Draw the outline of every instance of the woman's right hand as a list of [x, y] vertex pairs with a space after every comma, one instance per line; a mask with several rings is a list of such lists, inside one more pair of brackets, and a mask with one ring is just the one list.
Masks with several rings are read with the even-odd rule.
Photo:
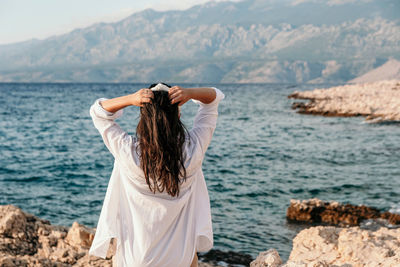
[[169, 93], [169, 98], [171, 102], [171, 104], [180, 103], [177, 105], [181, 106], [189, 100], [191, 99], [191, 90], [189, 89], [178, 86], [174, 86], [170, 88]]
[[144, 88], [142, 89], [141, 89], [131, 95], [131, 104], [135, 106], [143, 107], [143, 104], [146, 103], [150, 103], [152, 98], [154, 97], [153, 91], [150, 89]]

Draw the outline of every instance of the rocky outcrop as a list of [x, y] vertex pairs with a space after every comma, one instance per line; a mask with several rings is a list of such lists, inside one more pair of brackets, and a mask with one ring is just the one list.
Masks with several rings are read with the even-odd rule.
[[400, 81], [394, 80], [389, 81], [383, 81], [361, 84], [339, 86], [326, 89], [316, 89], [312, 91], [308, 91], [300, 92], [296, 91], [288, 96], [290, 98], [311, 100], [308, 102], [294, 102], [291, 107], [300, 113], [330, 116], [365, 116], [367, 120], [376, 122], [385, 121], [400, 121]]
[[[0, 206], [0, 267], [55, 267], [53, 266], [61, 267], [73, 266], [80, 267], [103, 267], [112, 266], [112, 258], [115, 253], [116, 245], [116, 241], [112, 239], [107, 255], [106, 259], [87, 255], [94, 237], [95, 229], [87, 227], [76, 222], [74, 222], [70, 228], [62, 226], [51, 225], [50, 222], [24, 212], [20, 209], [12, 205]], [[217, 250], [211, 250], [210, 252], [199, 255], [199, 260], [208, 262], [199, 262], [198, 267], [218, 267], [217, 262], [221, 261], [239, 263], [248, 263], [252, 260], [251, 256], [243, 254], [231, 252], [225, 252]]]
[[276, 250], [272, 249], [260, 254], [249, 266], [253, 267], [323, 267], [334, 266], [339, 267], [386, 266], [390, 267], [400, 266], [400, 228], [396, 229], [390, 229], [383, 227], [376, 231], [364, 230], [357, 227], [346, 228], [318, 226], [303, 230], [293, 239], [293, 248], [287, 262], [283, 264]]
[[293, 239], [293, 248], [289, 258], [289, 262], [296, 262], [310, 264], [307, 266], [314, 266], [319, 263], [322, 266], [329, 266], [336, 265], [341, 266], [345, 264], [349, 264], [353, 266], [400, 266], [400, 229], [390, 229], [383, 227], [376, 231], [364, 230], [357, 227], [345, 228], [327, 227], [317, 226], [302, 231]]
[[109, 256], [105, 260], [88, 255], [88, 250], [94, 235], [94, 230], [79, 224], [75, 222], [69, 230], [67, 227], [51, 225], [48, 221], [40, 219], [30, 214], [25, 213], [20, 209], [10, 204], [5, 206], [0, 206], [0, 266], [77, 266], [112, 266], [111, 260], [113, 252], [113, 246], [110, 246]]
[[[302, 231], [293, 239], [293, 247], [288, 262], [284, 264], [277, 251], [273, 249], [260, 253], [256, 260], [252, 261], [251, 256], [237, 253], [213, 250], [205, 254], [199, 255], [199, 259], [207, 262], [199, 262], [199, 267], [215, 267], [221, 260], [230, 266], [230, 264], [256, 267], [267, 266], [271, 267], [312, 266], [400, 266], [400, 228], [394, 228], [380, 227], [373, 230], [357, 227], [343, 228], [328, 226], [316, 226]], [[75, 222], [70, 228], [52, 225], [47, 221], [26, 213], [12, 205], [0, 206], [0, 267], [19, 266], [56, 266], [60, 267], [73, 266], [112, 266], [112, 258], [115, 253], [115, 240], [111, 244], [106, 259], [89, 256], [88, 251], [96, 230], [79, 224]], [[348, 205], [342, 205], [338, 203], [326, 202], [316, 199], [305, 201], [292, 201], [290, 206], [303, 212], [298, 214], [299, 218], [313, 218], [314, 212], [309, 211], [323, 209], [337, 212]], [[380, 214], [384, 214], [372, 208], [365, 207], [360, 214]], [[350, 205], [352, 211], [357, 212], [357, 206]], [[392, 214], [396, 221], [400, 215]], [[356, 222], [357, 220], [349, 219], [345, 222]], [[349, 218], [343, 214], [338, 218]], [[335, 222], [334, 217], [326, 216]], [[308, 210], [304, 214], [303, 210]]]
[[273, 249], [263, 252], [249, 265], [253, 267], [323, 267], [334, 266], [338, 267], [385, 266], [400, 266], [400, 227], [389, 224], [391, 228], [385, 227], [385, 224], [375, 224], [379, 227], [365, 229], [367, 225], [348, 227], [350, 225], [360, 225], [361, 221], [372, 219], [387, 220], [392, 224], [400, 224], [400, 215], [387, 212], [382, 213], [377, 209], [365, 206], [357, 206], [349, 204], [341, 204], [337, 202], [325, 202], [318, 199], [308, 200], [291, 200], [290, 206], [287, 211], [287, 217], [289, 221], [303, 222], [315, 224], [324, 223], [340, 225], [347, 227], [321, 226], [311, 227], [300, 232], [293, 240], [293, 247], [287, 262], [283, 264], [278, 252]]
[[388, 212], [381, 212], [375, 208], [362, 205], [358, 206], [349, 204], [341, 204], [337, 202], [327, 202], [314, 198], [314, 199], [299, 201], [301, 200], [291, 200], [290, 205], [287, 210], [287, 214], [286, 215], [288, 220], [293, 222], [318, 223], [322, 223], [334, 225], [341, 225], [358, 226], [362, 221], [370, 219], [385, 219], [391, 224], [396, 225], [400, 225], [400, 215]]
[[262, 252], [260, 252], [258, 256], [255, 260], [250, 263], [250, 267], [265, 267], [263, 266], [270, 267], [277, 267], [282, 265], [283, 263], [277, 250], [273, 249], [269, 249], [269, 250]]

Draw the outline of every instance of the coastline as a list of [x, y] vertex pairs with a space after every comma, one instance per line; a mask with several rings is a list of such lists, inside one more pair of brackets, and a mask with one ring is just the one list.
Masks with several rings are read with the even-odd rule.
[[[291, 100], [284, 97], [295, 90], [309, 90], [311, 85], [300, 85], [290, 88], [286, 84], [278, 85], [233, 85], [230, 99], [238, 99], [233, 104], [224, 106], [222, 110], [225, 118], [216, 134], [216, 139], [207, 161], [207, 183], [214, 211], [217, 216], [215, 241], [219, 249], [242, 251], [251, 254], [254, 259], [260, 251], [275, 247], [286, 262], [290, 254], [292, 239], [305, 225], [291, 225], [285, 222], [285, 212], [291, 197], [300, 199], [315, 196], [328, 199], [373, 205], [399, 213], [398, 194], [398, 164], [399, 152], [397, 142], [400, 132], [396, 124], [382, 124], [372, 125], [362, 122], [362, 118], [349, 119], [299, 115], [289, 109]], [[9, 87], [22, 93], [5, 98], [10, 107], [21, 110], [6, 121], [1, 175], [3, 204], [14, 204], [35, 215], [48, 220], [53, 224], [71, 227], [74, 220], [94, 228], [102, 201], [111, 169], [112, 157], [95, 136], [91, 123], [84, 115], [85, 108], [78, 109], [75, 124], [66, 124], [64, 119], [56, 122], [58, 114], [73, 114], [71, 101], [80, 97], [87, 103], [91, 98], [85, 93], [92, 88], [94, 92], [111, 95], [121, 89], [120, 85], [102, 85], [66, 85], [21, 85]], [[31, 118], [24, 115], [33, 113], [35, 108], [29, 105], [21, 105], [21, 95], [29, 94], [32, 99], [43, 99], [39, 104], [44, 106], [49, 96], [57, 103], [62, 103], [63, 95], [55, 92], [68, 91], [71, 96], [65, 103], [44, 109]], [[16, 129], [33, 129], [20, 135]], [[55, 127], [50, 127], [49, 122], [55, 122]], [[223, 89], [232, 85], [221, 85]], [[251, 90], [255, 94], [245, 94]]]
[[250, 267], [262, 267], [266, 266], [281, 267], [314, 267], [337, 266], [355, 267], [368, 266], [400, 266], [400, 215], [386, 211], [382, 212], [375, 208], [362, 205], [342, 204], [335, 201], [329, 202], [314, 198], [307, 200], [291, 200], [290, 205], [287, 210], [287, 221], [294, 223], [305, 223], [311, 226], [299, 232], [293, 240], [292, 250], [287, 262], [283, 263], [277, 250], [271, 249], [260, 253], [258, 257], [251, 263]]
[[[233, 252], [225, 252], [214, 250], [199, 256], [199, 267], [207, 267], [234, 266], [280, 266], [284, 267], [295, 266], [330, 266], [334, 265], [359, 266], [382, 264], [386, 266], [400, 266], [400, 215], [387, 212], [380, 212], [372, 207], [358, 206], [333, 202], [325, 202], [317, 199], [301, 200], [292, 200], [287, 211], [287, 221], [314, 225], [299, 232], [293, 240], [293, 247], [287, 262], [283, 263], [277, 250], [272, 248], [261, 252], [255, 260], [248, 256]], [[112, 266], [112, 258], [115, 253], [115, 242], [111, 243], [105, 260], [97, 257], [87, 255], [96, 230], [74, 222], [71, 227], [52, 225], [47, 221], [25, 212], [12, 205], [2, 205], [0, 209], [0, 266]]]
[[[15, 206], [11, 205], [0, 205], [0, 266], [5, 267], [38, 266], [52, 267], [55, 266], [83, 266], [103, 267], [112, 266], [112, 258], [115, 253], [115, 248], [116, 242], [112, 240], [108, 250], [106, 259], [102, 259], [97, 257], [88, 255], [89, 249], [94, 237], [95, 232], [95, 228], [90, 228], [75, 221], [71, 227], [52, 225], [48, 220], [44, 220], [26, 212]], [[233, 252], [224, 252], [217, 250], [211, 250], [210, 252], [199, 255], [199, 267], [222, 267], [217, 264], [218, 261], [234, 262], [244, 266], [252, 260], [252, 256]], [[211, 262], [203, 262], [206, 258]]]
[[304, 114], [345, 117], [361, 116], [365, 117], [368, 122], [377, 122], [400, 121], [400, 81], [396, 80], [386, 80], [384, 81], [374, 82], [359, 84], [351, 84], [323, 89], [317, 89], [302, 92], [296, 91], [289, 95], [288, 98], [304, 100], [310, 100], [307, 102], [294, 102], [291, 107], [299, 113]]
[[250, 267], [323, 267], [334, 266], [339, 267], [386, 266], [391, 267], [400, 266], [400, 228], [394, 229], [390, 229], [382, 227], [375, 231], [362, 229], [355, 227], [346, 228], [330, 226], [315, 226], [301, 231], [293, 240], [293, 248], [291, 253], [287, 262], [283, 263], [277, 251], [273, 249], [260, 253], [256, 260], [251, 263]]

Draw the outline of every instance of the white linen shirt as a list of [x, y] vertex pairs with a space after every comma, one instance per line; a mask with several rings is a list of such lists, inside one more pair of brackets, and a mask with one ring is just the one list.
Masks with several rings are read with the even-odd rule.
[[122, 115], [122, 109], [114, 113], [109, 112], [102, 108], [101, 103], [105, 98], [97, 99], [90, 109], [90, 114], [96, 127], [100, 133], [106, 146], [115, 158], [113, 170], [110, 179], [99, 219], [95, 236], [90, 249], [88, 253], [105, 259], [111, 238], [117, 238], [117, 248], [114, 260], [118, 267], [132, 266], [171, 267], [189, 267], [196, 252], [207, 252], [213, 247], [213, 235], [209, 197], [203, 173], [201, 168], [205, 153], [210, 143], [217, 121], [219, 101], [224, 98], [224, 94], [215, 87], [216, 97], [211, 103], [207, 104], [192, 100], [200, 105], [191, 130], [184, 144], [185, 164], [187, 175], [186, 181], [180, 185], [180, 192], [178, 197], [173, 197], [164, 192], [151, 192], [145, 180], [143, 172], [140, 166], [140, 160], [136, 152], [137, 141], [135, 137], [127, 134], [114, 120]]

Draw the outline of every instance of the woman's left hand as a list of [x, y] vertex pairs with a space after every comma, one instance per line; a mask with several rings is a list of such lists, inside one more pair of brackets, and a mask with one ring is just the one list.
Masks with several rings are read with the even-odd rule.
[[189, 100], [191, 99], [190, 89], [185, 88], [178, 86], [174, 86], [170, 88], [169, 93], [169, 97], [172, 105], [173, 104], [178, 103], [179, 106], [183, 105], [185, 103]]

